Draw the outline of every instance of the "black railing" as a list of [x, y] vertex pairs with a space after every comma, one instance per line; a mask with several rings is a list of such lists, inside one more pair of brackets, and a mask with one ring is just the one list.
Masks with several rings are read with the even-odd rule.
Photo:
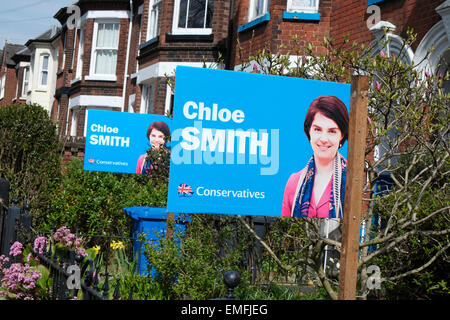
[[[9, 267], [12, 263], [19, 262], [18, 257], [14, 257], [10, 255], [11, 246], [16, 242], [20, 242], [24, 248], [29, 245], [33, 247], [34, 239], [39, 236], [46, 235], [46, 244], [39, 253], [33, 249], [31, 253], [39, 259], [39, 263], [45, 266], [49, 271], [49, 277], [48, 281], [51, 287], [49, 291], [50, 293], [48, 298], [52, 300], [60, 300], [73, 299], [77, 297], [80, 289], [82, 292], [82, 299], [91, 300], [98, 300], [119, 299], [121, 295], [119, 289], [120, 279], [115, 279], [114, 291], [111, 298], [110, 274], [108, 272], [109, 250], [106, 250], [105, 265], [103, 271], [97, 261], [86, 259], [72, 249], [56, 250], [56, 247], [51, 245], [53, 236], [53, 232], [34, 232], [32, 229], [32, 217], [28, 212], [30, 208], [26, 203], [23, 208], [19, 208], [17, 199], [13, 199], [11, 206], [6, 206], [0, 202], [0, 256], [4, 256], [9, 258], [9, 263], [3, 264], [3, 267]], [[113, 239], [126, 239], [130, 241], [136, 241], [140, 240], [128, 237], [107, 237], [99, 235], [90, 235], [90, 237], [99, 237], [106, 238], [107, 247]], [[99, 276], [102, 273], [104, 281], [100, 289]], [[132, 299], [132, 291], [131, 289], [128, 299]]]
[[4, 232], [9, 203], [9, 199], [10, 185], [8, 181], [3, 177], [1, 177], [0, 180], [0, 256], [3, 252]]
[[32, 218], [28, 213], [30, 207], [25, 203], [24, 207], [21, 210], [17, 205], [19, 200], [15, 199], [12, 199], [12, 205], [8, 206], [8, 207], [2, 204], [0, 206], [0, 255], [9, 255], [9, 250], [12, 244], [17, 241], [22, 242], [24, 241], [24, 232], [20, 232], [21, 229], [27, 230], [31, 230]]
[[[69, 250], [67, 257], [53, 253], [49, 250], [43, 253], [33, 252], [34, 255], [39, 258], [40, 262], [50, 270], [50, 277], [52, 281], [52, 288], [50, 298], [52, 300], [60, 300], [75, 299], [78, 295], [78, 290], [82, 289], [82, 300], [108, 300], [108, 296], [110, 288], [108, 282], [108, 273], [106, 276], [104, 284], [100, 293], [98, 286], [98, 277], [95, 276], [95, 271], [92, 260], [88, 260], [82, 265], [82, 259], [77, 258], [73, 250]], [[118, 300], [120, 297], [119, 286], [119, 282], [117, 281], [115, 290], [113, 296], [113, 300]], [[73, 266], [79, 267], [79, 274], [67, 272], [69, 270], [74, 270]], [[71, 282], [71, 277], [75, 277], [72, 281]]]
[[[121, 236], [109, 236], [101, 234], [81, 234], [75, 232], [76, 237], [81, 237], [88, 240], [92, 244], [101, 244], [106, 250], [102, 252], [104, 261], [100, 263], [97, 259], [98, 255], [92, 260], [84, 258], [71, 249], [61, 250], [56, 250], [54, 245], [46, 245], [44, 251], [38, 252], [33, 251], [34, 256], [39, 258], [40, 263], [48, 268], [51, 285], [49, 299], [56, 300], [72, 299], [78, 296], [81, 289], [82, 299], [90, 300], [94, 299], [105, 300], [110, 299], [117, 300], [124, 297], [120, 291], [121, 279], [115, 278], [108, 270], [109, 261], [112, 257], [110, 245], [113, 241], [122, 241], [129, 245], [137, 241], [140, 245], [133, 247], [140, 251], [134, 253], [133, 258], [137, 257], [137, 263], [133, 272], [139, 275], [143, 248], [150, 240], [146, 240]], [[24, 200], [24, 207], [19, 209], [17, 200], [13, 199], [8, 207], [8, 199], [9, 185], [5, 186], [4, 180], [0, 182], [0, 255], [8, 256], [11, 245], [18, 240], [25, 246], [31, 244], [35, 237], [44, 236], [48, 244], [54, 244], [53, 232], [36, 232], [32, 230], [32, 216], [27, 212], [31, 209]], [[305, 275], [312, 273], [304, 265], [300, 265], [287, 273], [280, 269], [273, 258], [260, 248], [255, 247], [248, 249], [244, 263], [250, 273], [250, 285], [265, 286], [272, 283], [299, 286], [306, 284]], [[289, 248], [280, 245], [279, 248], [273, 248], [277, 256], [287, 256], [295, 258], [302, 248]], [[228, 278], [224, 276], [224, 282], [228, 289], [227, 298], [233, 298], [232, 290], [239, 282], [229, 280], [239, 275], [233, 274]], [[327, 272], [337, 273], [336, 265], [327, 261]], [[331, 249], [327, 254], [328, 258], [332, 257], [339, 260], [339, 253]], [[133, 299], [133, 287], [127, 289], [127, 299]], [[257, 221], [260, 225], [260, 229], [266, 230], [268, 222]], [[99, 275], [103, 276], [101, 281]], [[262, 239], [265, 234], [261, 234]]]
[[[119, 300], [122, 296], [120, 289], [120, 278], [115, 278], [108, 270], [109, 263], [111, 259], [110, 254], [111, 254], [110, 245], [113, 241], [120, 240], [130, 243], [133, 241], [141, 241], [141, 239], [121, 236], [107, 236], [99, 234], [82, 234], [76, 233], [77, 238], [89, 239], [95, 243], [100, 239], [106, 245], [106, 249], [101, 253], [105, 254], [103, 264], [97, 258], [101, 255], [97, 255], [93, 260], [84, 258], [82, 255], [76, 253], [73, 249], [57, 250], [52, 252], [52, 245], [45, 246], [45, 250], [41, 253], [33, 251], [33, 254], [40, 259], [40, 263], [49, 268], [52, 281], [51, 300], [58, 300], [75, 299], [78, 295], [80, 289], [82, 291], [82, 300]], [[54, 231], [50, 232], [37, 232], [35, 236], [41, 236], [45, 235], [48, 241], [53, 241]], [[131, 286], [127, 299], [133, 301], [133, 288]], [[138, 274], [138, 265], [134, 265], [135, 269], [131, 272]], [[137, 253], [140, 260], [142, 251]], [[100, 274], [103, 279], [103, 283], [100, 283]], [[141, 251], [144, 246], [140, 246]]]

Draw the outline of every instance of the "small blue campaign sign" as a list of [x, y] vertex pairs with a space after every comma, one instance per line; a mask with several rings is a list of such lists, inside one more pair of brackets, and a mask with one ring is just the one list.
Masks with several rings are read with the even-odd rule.
[[151, 147], [147, 132], [152, 123], [163, 121], [170, 128], [172, 119], [162, 115], [142, 114], [90, 109], [87, 113], [87, 121], [84, 166], [84, 170], [91, 171], [117, 172], [124, 173], [141, 173], [142, 169], [143, 159], [145, 159], [146, 151]]
[[[171, 161], [167, 211], [179, 213], [197, 213], [281, 216], [283, 197], [286, 184], [291, 174], [302, 170], [313, 154], [313, 149], [304, 131], [304, 122], [306, 113], [311, 103], [319, 96], [334, 96], [339, 98], [349, 110], [350, 102], [350, 85], [346, 84], [289, 77], [179, 66], [176, 71], [175, 96], [171, 147]], [[338, 151], [346, 159], [347, 143]]]

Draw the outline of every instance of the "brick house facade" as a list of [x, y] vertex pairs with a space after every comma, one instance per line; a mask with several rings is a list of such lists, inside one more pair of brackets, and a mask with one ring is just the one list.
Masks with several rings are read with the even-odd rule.
[[[417, 47], [411, 49], [410, 61], [414, 61], [417, 49], [427, 50], [420, 42], [436, 24], [445, 25], [438, 30], [449, 30], [447, 8], [435, 9], [447, 6], [449, 1], [437, 0], [428, 1], [418, 0], [405, 2], [398, 0], [351, 0], [343, 1], [323, 0], [307, 1], [285, 0], [229, 0], [201, 1], [203, 6], [195, 9], [182, 7], [188, 2], [184, 0], [153, 0], [115, 1], [86, 0], [76, 2], [81, 10], [82, 26], [74, 31], [64, 27], [69, 16], [65, 7], [54, 16], [63, 26], [62, 42], [66, 31], [66, 66], [59, 68], [64, 71], [59, 74], [56, 95], [60, 97], [53, 105], [62, 135], [83, 136], [87, 109], [95, 108], [128, 112], [164, 114], [171, 111], [173, 104], [173, 94], [165, 78], [173, 76], [176, 65], [201, 66], [205, 65], [235, 70], [242, 64], [240, 53], [244, 59], [264, 48], [274, 52], [281, 46], [290, 47], [293, 43], [292, 36], [297, 35], [299, 45], [312, 44], [316, 53], [324, 53], [326, 49], [322, 45], [323, 37], [330, 37], [340, 42], [347, 33], [350, 37], [350, 45], [354, 40], [368, 44], [387, 26], [396, 26], [390, 30], [393, 45], [391, 50], [395, 52], [395, 43], [405, 36], [407, 27], [413, 27], [418, 33]], [[119, 39], [117, 51], [117, 63], [114, 77], [96, 78], [91, 76], [94, 50], [92, 43], [96, 31], [95, 27], [101, 19], [115, 19], [119, 25]], [[370, 31], [367, 22], [371, 15], [366, 11], [372, 3], [376, 3], [381, 12], [381, 22]], [[448, 35], [442, 32], [441, 43], [441, 47], [448, 47]], [[193, 18], [190, 10], [203, 14], [203, 19]], [[216, 64], [219, 56], [223, 57], [223, 65]], [[80, 49], [84, 51], [80, 60]], [[77, 66], [82, 60], [82, 67]]]
[[[163, 114], [170, 111], [173, 106], [173, 94], [165, 78], [174, 76], [176, 65], [201, 66], [238, 70], [244, 59], [264, 48], [274, 52], [282, 46], [287, 46], [279, 52], [285, 54], [293, 42], [292, 38], [295, 34], [301, 47], [311, 43], [318, 54], [326, 52], [322, 44], [324, 37], [331, 37], [337, 42], [343, 41], [345, 35], [349, 36], [349, 46], [354, 41], [367, 44], [380, 35], [386, 27], [390, 41], [387, 50], [392, 54], [396, 54], [408, 27], [412, 27], [418, 34], [418, 38], [404, 58], [410, 62], [419, 62], [431, 46], [437, 47], [434, 53], [418, 67], [433, 72], [442, 72], [448, 69], [450, 58], [448, 51], [450, 40], [450, 0], [282, 0], [199, 0], [199, 6], [186, 7], [188, 0], [80, 0], [75, 3], [80, 9], [81, 19], [79, 26], [71, 27], [71, 12], [63, 7], [54, 16], [61, 24], [55, 94], [51, 115], [58, 128], [61, 136], [83, 137], [85, 133], [86, 112], [91, 108], [126, 112]], [[367, 24], [372, 18], [371, 5], [376, 5], [380, 13], [378, 24]], [[222, 57], [222, 64], [217, 64], [218, 56]], [[11, 72], [12, 79], [21, 74]], [[7, 87], [5, 93], [13, 90]], [[0, 72], [6, 73], [3, 66]]]
[[[56, 83], [58, 60], [59, 58], [60, 28], [54, 25], [35, 38], [28, 40], [25, 44], [30, 55], [30, 61], [28, 66], [24, 64], [23, 77], [19, 79], [19, 87], [23, 87], [26, 92], [22, 92], [23, 97], [28, 105], [34, 103], [41, 105], [50, 115], [54, 97]], [[24, 85], [24, 80], [29, 82]]]
[[[234, 40], [239, 39], [239, 48], [233, 41], [232, 59], [235, 65], [235, 69], [239, 69], [242, 62], [239, 54], [245, 59], [264, 48], [274, 52], [282, 45], [288, 48], [292, 45], [292, 36], [297, 35], [299, 45], [312, 44], [316, 53], [324, 53], [325, 49], [321, 44], [325, 37], [330, 37], [337, 43], [343, 43], [344, 37], [348, 36], [350, 41], [342, 49], [350, 49], [353, 42], [369, 44], [377, 37], [383, 34], [384, 28], [389, 27], [388, 35], [390, 42], [387, 49], [392, 54], [396, 54], [406, 36], [407, 28], [412, 28], [417, 34], [417, 40], [409, 50], [409, 57], [405, 57], [408, 62], [418, 62], [424, 57], [427, 50], [433, 45], [436, 49], [428, 60], [418, 66], [419, 69], [425, 68], [434, 72], [439, 63], [446, 65], [439, 70], [448, 69], [450, 58], [448, 52], [450, 41], [450, 1], [440, 0], [413, 0], [409, 1], [393, 0], [297, 0], [235, 0], [233, 15], [233, 31], [231, 35]], [[377, 5], [380, 15], [380, 21], [372, 26], [369, 22], [374, 18], [372, 5]], [[279, 53], [286, 53], [282, 48]]]
[[198, 10], [204, 16], [196, 21], [188, 15], [187, 20], [180, 8], [182, 1], [178, 0], [157, 1], [159, 0], [142, 1], [142, 19], [140, 39], [136, 58], [138, 65], [137, 72], [134, 76], [136, 89], [134, 99], [134, 111], [144, 113], [154, 113], [163, 114], [171, 111], [173, 100], [172, 93], [167, 83], [166, 76], [173, 77], [176, 66], [180, 65], [201, 67], [205, 64], [209, 66], [214, 65], [220, 55], [224, 56], [228, 49], [229, 19], [230, 2], [222, 0], [210, 1], [203, 1], [204, 7]]
[[128, 1], [86, 1], [81, 0], [76, 3], [81, 10], [81, 20], [79, 25], [73, 28], [69, 26], [68, 21], [71, 17], [67, 12], [67, 8], [63, 8], [56, 13], [55, 18], [62, 24], [61, 45], [56, 87], [55, 100], [52, 110], [53, 117], [57, 121], [60, 135], [66, 135], [82, 137], [85, 129], [86, 111], [91, 108], [123, 111], [125, 97], [124, 92], [126, 57], [128, 50], [128, 42], [130, 14], [128, 8]]
[[[330, 37], [341, 43], [345, 35], [350, 35], [350, 41], [344, 49], [348, 49], [353, 41], [369, 44], [373, 39], [381, 36], [384, 28], [388, 28], [389, 45], [384, 49], [395, 56], [402, 45], [402, 40], [406, 38], [408, 28], [412, 28], [417, 35], [417, 39], [408, 50], [408, 56], [402, 58], [407, 61], [419, 64], [418, 68], [433, 72], [442, 71], [450, 65], [450, 57], [448, 49], [450, 45], [450, 0], [412, 0], [408, 1], [392, 0], [379, 0], [359, 1], [344, 0], [340, 1], [333, 1]], [[377, 25], [370, 26], [370, 20], [373, 13], [368, 8], [368, 4], [373, 4], [379, 7], [380, 21]], [[429, 59], [420, 63], [431, 46], [435, 48]]]
[[6, 43], [4, 47], [0, 56], [0, 107], [10, 105], [16, 103], [17, 101], [18, 76], [20, 76], [18, 64], [13, 58], [16, 53], [26, 48], [22, 45]]
[[[58, 125], [60, 135], [82, 137], [85, 133], [86, 111], [93, 108], [129, 112], [163, 114], [170, 111], [173, 101], [173, 95], [166, 81], [166, 75], [172, 75], [177, 65], [184, 65], [201, 67], [205, 63], [211, 65], [217, 61], [219, 54], [227, 51], [229, 13], [230, 7], [229, 1], [208, 1], [211, 8], [205, 10], [207, 18], [202, 26], [174, 24], [174, 8], [179, 8], [180, 0], [150, 0], [119, 1], [81, 0], [76, 3], [81, 10], [81, 24], [76, 28], [69, 28], [67, 22], [71, 18], [67, 8], [62, 8], [54, 16], [62, 24], [59, 64], [54, 103], [52, 109], [52, 118]], [[109, 74], [96, 74], [96, 50], [95, 43], [100, 29], [106, 24], [108, 28], [114, 22], [117, 26], [117, 47], [115, 51], [116, 62], [114, 72]], [[181, 14], [179, 9], [177, 19]]]
[[24, 104], [27, 102], [27, 97], [29, 85], [30, 72], [31, 66], [30, 68], [31, 53], [27, 47], [16, 52], [12, 58], [15, 61], [16, 65], [15, 67], [16, 71], [17, 84], [16, 85], [16, 94], [15, 103]]
[[[281, 49], [280, 54], [286, 53], [288, 49], [294, 45], [293, 36], [297, 36], [298, 42], [301, 46], [305, 46], [310, 43], [314, 46], [314, 50], [317, 54], [324, 53], [325, 49], [322, 45], [323, 39], [330, 36], [332, 6], [336, 1], [329, 0], [301, 1], [299, 3], [288, 0], [237, 0], [234, 7], [233, 14], [232, 50], [231, 55], [236, 70], [243, 63], [242, 59], [246, 59], [250, 56], [255, 54], [258, 50], [264, 49], [275, 52], [283, 46], [287, 49]], [[237, 45], [236, 39], [239, 39], [239, 48]]]

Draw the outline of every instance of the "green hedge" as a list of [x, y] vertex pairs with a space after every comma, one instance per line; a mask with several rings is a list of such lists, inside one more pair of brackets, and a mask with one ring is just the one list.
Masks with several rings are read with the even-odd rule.
[[11, 185], [11, 191], [10, 198], [17, 198], [21, 202], [26, 198], [27, 202], [31, 204], [35, 215], [39, 216], [46, 212], [51, 204], [52, 197], [59, 184], [61, 175], [60, 155], [61, 147], [56, 131], [56, 127], [51, 121], [46, 110], [40, 106], [34, 105], [13, 105], [0, 108], [0, 175], [6, 177]]
[[42, 227], [46, 229], [63, 225], [82, 233], [97, 233], [100, 229], [104, 234], [115, 235], [129, 232], [129, 219], [122, 210], [126, 207], [137, 206], [146, 206], [165, 207], [167, 200], [167, 184], [151, 181], [149, 176], [145, 175], [84, 171], [82, 160], [74, 159], [66, 165], [62, 178], [61, 186], [54, 195], [51, 209], [42, 223]]

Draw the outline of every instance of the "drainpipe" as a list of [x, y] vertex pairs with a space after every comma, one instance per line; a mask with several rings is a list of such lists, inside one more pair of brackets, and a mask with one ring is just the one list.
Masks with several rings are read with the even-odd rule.
[[125, 70], [123, 80], [124, 81], [123, 86], [123, 99], [122, 110], [120, 111], [124, 112], [125, 104], [126, 93], [128, 74], [129, 56], [130, 52], [131, 40], [132, 27], [133, 17], [133, 0], [130, 0], [130, 16], [129, 29], [128, 38], [127, 49], [125, 65]]
[[229, 18], [228, 33], [227, 50], [225, 62], [225, 69], [230, 71], [231, 67], [231, 53], [233, 37], [233, 31], [234, 24], [233, 20], [234, 2], [236, 1], [232, 0], [230, 2]]

